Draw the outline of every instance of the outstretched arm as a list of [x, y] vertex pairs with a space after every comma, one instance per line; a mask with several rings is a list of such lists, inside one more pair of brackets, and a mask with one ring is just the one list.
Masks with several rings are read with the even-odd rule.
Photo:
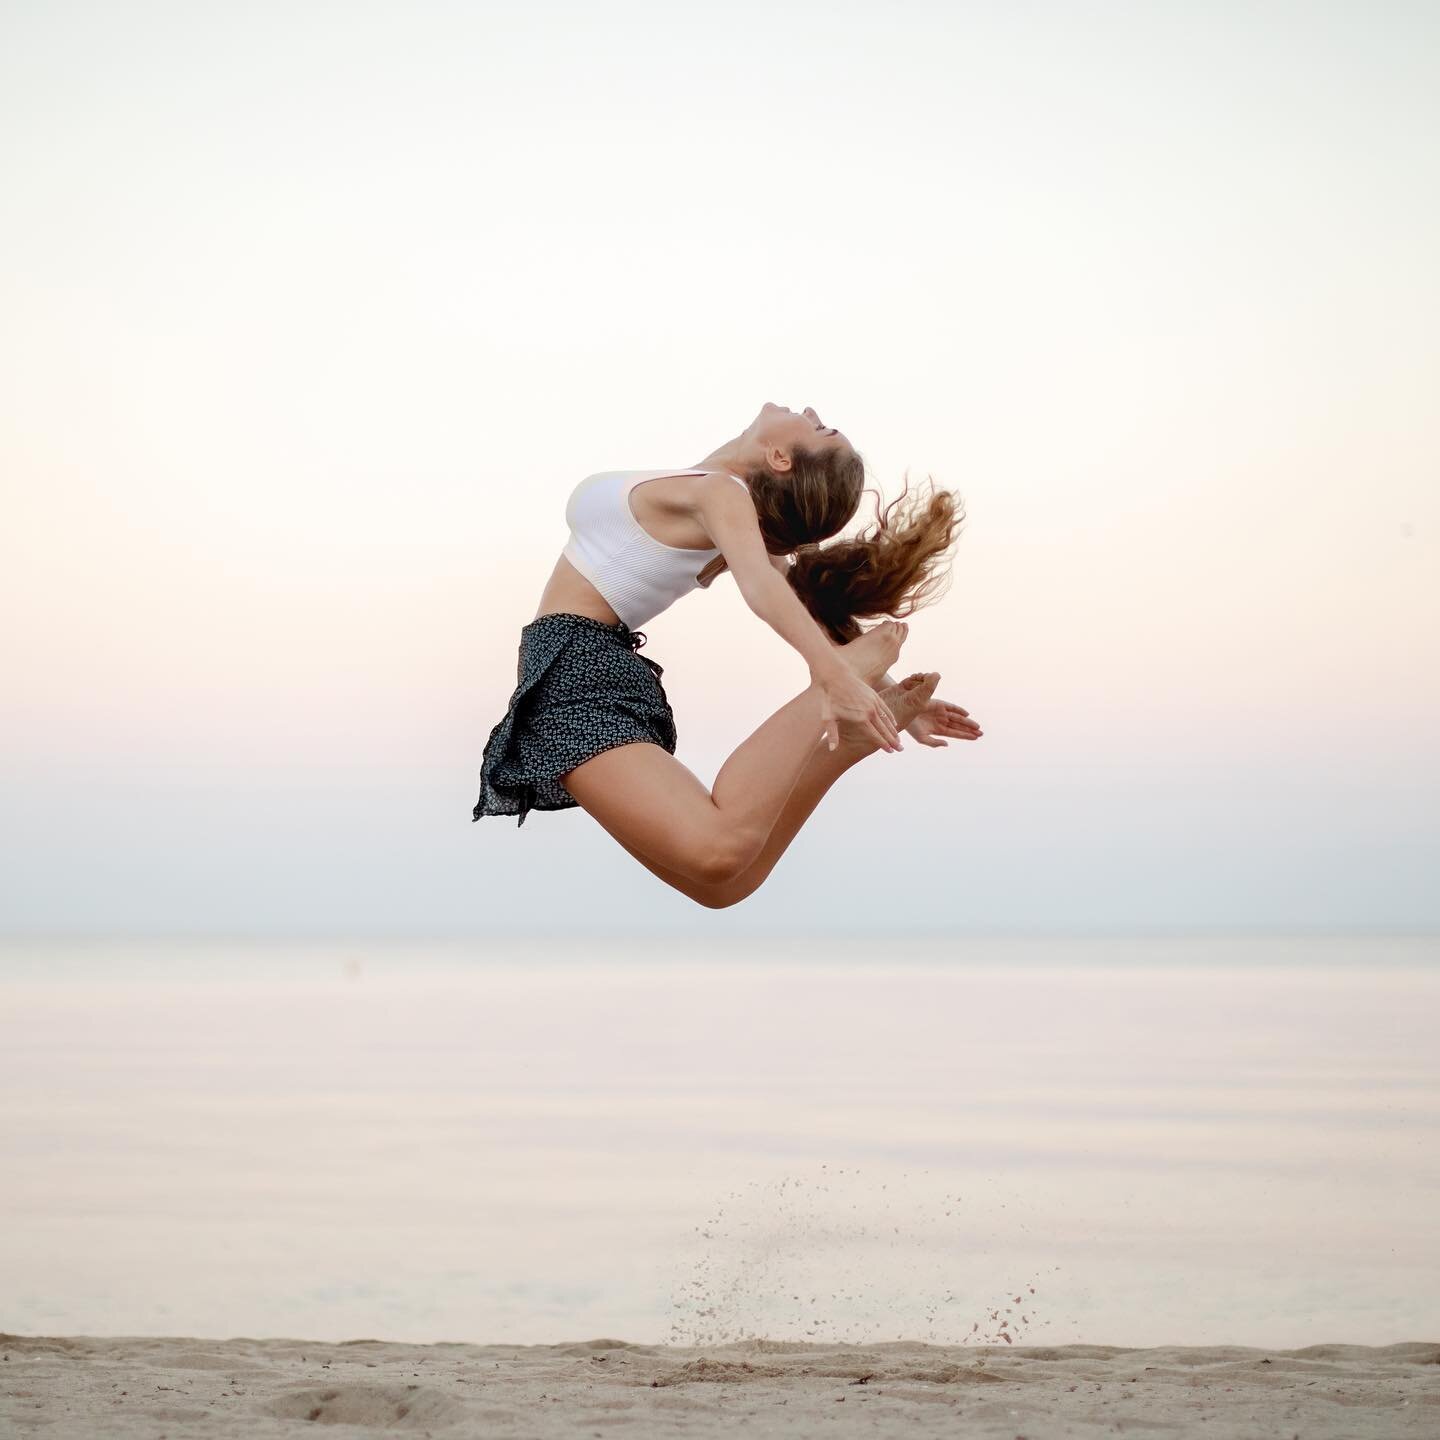
[[[934, 748], [944, 748], [948, 743], [947, 738], [978, 739], [983, 733], [963, 707], [932, 697], [905, 725], [905, 731], [921, 743]], [[790, 569], [790, 556], [770, 555], [771, 564], [784, 578]], [[880, 679], [870, 682], [877, 692], [897, 686], [899, 682], [887, 671]], [[843, 648], [831, 638], [830, 644], [836, 649]]]
[[748, 494], [727, 478], [717, 475], [704, 479], [698, 488], [700, 517], [716, 546], [720, 549], [748, 607], [806, 659], [813, 681], [825, 694], [825, 724], [832, 750], [838, 742], [838, 719], [847, 719], [867, 727], [887, 750], [899, 750], [899, 734], [888, 706], [855, 672], [838, 657], [828, 635], [813, 618], [785, 579], [778, 573], [764, 544], [754, 506]]
[[811, 671], [817, 677], [840, 669], [828, 637], [780, 574], [764, 544], [752, 499], [725, 476], [714, 475], [704, 478], [698, 488], [701, 520], [713, 541], [721, 551], [747, 605], [805, 659]]

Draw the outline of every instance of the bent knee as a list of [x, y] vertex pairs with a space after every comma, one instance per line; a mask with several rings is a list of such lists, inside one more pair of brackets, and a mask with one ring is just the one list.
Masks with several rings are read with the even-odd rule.
[[707, 852], [697, 866], [696, 879], [706, 886], [723, 886], [735, 880], [742, 872], [745, 867], [737, 853], [719, 848]]
[[736, 880], [756, 859], [763, 841], [740, 831], [727, 831], [714, 836], [705, 847], [699, 863], [699, 879], [707, 885], [722, 886]]
[[705, 892], [690, 892], [690, 897], [703, 907], [712, 910], [719, 910], [733, 907], [749, 896], [751, 890], [747, 888], [730, 888], [717, 887]]

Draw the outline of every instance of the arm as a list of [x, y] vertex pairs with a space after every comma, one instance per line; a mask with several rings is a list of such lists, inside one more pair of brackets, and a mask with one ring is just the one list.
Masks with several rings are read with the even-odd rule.
[[834, 644], [808, 611], [780, 572], [788, 565], [784, 557], [773, 556], [765, 549], [753, 503], [745, 492], [724, 476], [709, 476], [699, 486], [700, 518], [715, 545], [720, 549], [748, 607], [803, 656], [816, 680], [848, 668], [834, 654]]
[[[782, 577], [786, 577], [791, 567], [791, 557], [787, 555], [778, 555], [770, 554], [769, 559], [772, 566]], [[881, 679], [872, 682], [872, 688], [878, 691], [893, 687], [899, 683], [893, 676], [886, 672]], [[840, 644], [827, 635], [832, 647], [837, 649], [841, 648]]]
[[838, 655], [829, 635], [813, 618], [766, 551], [752, 499], [725, 477], [711, 476], [698, 487], [699, 514], [714, 544], [720, 549], [748, 607], [807, 660], [813, 685], [822, 692], [821, 719], [832, 750], [839, 744], [839, 720], [849, 720], [867, 727], [886, 750], [900, 750], [899, 733], [888, 705]]
[[[783, 577], [787, 577], [791, 567], [792, 556], [788, 555], [780, 555], [770, 554], [768, 557], [773, 568]], [[881, 679], [872, 682], [872, 688], [878, 691], [884, 689], [893, 687], [899, 683], [893, 676], [886, 672]], [[826, 635], [833, 649], [842, 649], [841, 643]]]
[[[791, 557], [787, 555], [780, 555], [770, 554], [768, 558], [772, 566], [782, 577], [786, 577], [791, 567]], [[880, 680], [872, 682], [872, 688], [878, 691], [896, 686], [899, 682], [887, 671]], [[841, 648], [839, 644], [827, 635], [832, 648]]]

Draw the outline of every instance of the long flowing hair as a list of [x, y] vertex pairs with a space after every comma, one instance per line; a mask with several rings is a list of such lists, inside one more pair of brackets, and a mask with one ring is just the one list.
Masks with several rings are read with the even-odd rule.
[[[862, 633], [861, 619], [902, 618], [941, 596], [950, 576], [944, 561], [965, 520], [963, 503], [952, 493], [929, 484], [928, 490], [911, 490], [907, 474], [901, 495], [884, 507], [875, 491], [875, 519], [853, 536], [833, 540], [858, 511], [865, 484], [864, 462], [854, 450], [814, 452], [796, 447], [790, 471], [778, 475], [765, 465], [746, 478], [767, 550], [794, 557], [786, 578], [809, 612], [837, 643], [845, 643]], [[722, 555], [701, 570], [698, 581], [704, 587], [728, 567]]]

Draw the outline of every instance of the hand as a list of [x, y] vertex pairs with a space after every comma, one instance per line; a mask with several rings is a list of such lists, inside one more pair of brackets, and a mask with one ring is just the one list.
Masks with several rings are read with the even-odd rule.
[[933, 696], [928, 703], [905, 727], [906, 731], [921, 743], [933, 747], [947, 747], [947, 737], [966, 740], [977, 740], [983, 733], [964, 708]]
[[848, 666], [841, 663], [814, 678], [822, 693], [822, 734], [828, 736], [828, 748], [833, 751], [839, 744], [839, 720], [849, 721], [865, 729], [885, 750], [897, 752], [903, 748], [892, 712], [877, 692]]

